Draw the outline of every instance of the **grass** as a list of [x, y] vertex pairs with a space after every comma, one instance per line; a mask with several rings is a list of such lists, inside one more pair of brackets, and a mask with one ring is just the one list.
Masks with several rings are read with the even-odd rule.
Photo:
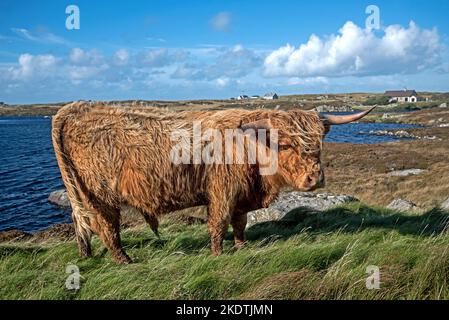
[[[94, 240], [94, 257], [89, 259], [79, 259], [75, 242], [42, 245], [13, 243], [0, 245], [0, 298], [5, 299], [234, 299], [242, 298], [261, 299], [449, 299], [449, 236], [446, 231], [448, 213], [434, 210], [421, 214], [401, 213], [355, 203], [320, 213], [313, 213], [303, 209], [295, 209], [280, 221], [263, 223], [247, 229], [248, 244], [244, 249], [236, 251], [232, 249], [231, 232], [225, 242], [225, 253], [217, 258], [210, 255], [206, 226], [201, 224], [188, 225], [164, 221], [161, 228], [161, 239], [155, 238], [146, 226], [125, 230], [122, 234], [124, 245], [136, 262], [125, 266], [115, 264], [98, 240]], [[82, 277], [80, 290], [74, 291], [65, 288], [66, 268], [70, 264], [77, 264]], [[380, 289], [368, 290], [365, 285], [366, 269], [370, 264], [380, 267]]]

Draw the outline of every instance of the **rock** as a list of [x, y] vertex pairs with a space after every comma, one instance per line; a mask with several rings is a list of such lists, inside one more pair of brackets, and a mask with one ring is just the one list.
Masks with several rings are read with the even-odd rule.
[[405, 116], [405, 114], [389, 113], [385, 113], [382, 115], [382, 119], [391, 119], [403, 117]]
[[403, 177], [411, 175], [418, 175], [428, 170], [418, 169], [407, 169], [405, 170], [399, 170], [388, 173], [389, 176], [396, 176]]
[[316, 111], [321, 113], [322, 112], [350, 112], [355, 111], [349, 106], [339, 106], [325, 105], [321, 105], [317, 107], [316, 106]]
[[381, 130], [370, 130], [368, 133], [364, 132], [359, 132], [362, 134], [368, 134], [381, 136], [385, 135], [386, 136], [394, 136], [404, 138], [416, 138], [416, 137], [406, 131], [402, 130], [395, 131]]
[[50, 240], [68, 241], [75, 238], [75, 232], [73, 224], [63, 223], [65, 224], [56, 224], [42, 231], [36, 232], [33, 236], [33, 240], [40, 242]]
[[438, 136], [419, 136], [415, 135], [403, 130], [394, 131], [382, 130], [371, 130], [368, 132], [364, 132], [362, 131], [358, 133], [363, 134], [382, 136], [394, 136], [400, 138], [407, 138], [421, 140], [435, 140], [442, 141], [442, 139], [437, 137]]
[[31, 238], [33, 236], [29, 233], [25, 232], [15, 229], [10, 229], [12, 230], [2, 231], [0, 233], [0, 242], [19, 241]]
[[449, 198], [447, 199], [442, 203], [440, 207], [441, 207], [441, 209], [445, 210], [449, 210]]
[[70, 203], [68, 198], [67, 193], [65, 189], [60, 189], [62, 190], [59, 190], [51, 192], [48, 198], [48, 200], [49, 202], [64, 208], [70, 208]]
[[388, 209], [400, 211], [409, 211], [418, 209], [417, 205], [412, 202], [408, 200], [402, 199], [394, 199], [387, 207]]
[[349, 195], [335, 195], [323, 193], [324, 194], [317, 194], [309, 192], [295, 192], [284, 192], [280, 194], [278, 199], [267, 208], [256, 210], [248, 213], [248, 218], [247, 227], [254, 225], [254, 224], [267, 221], [278, 220], [284, 217], [287, 213], [296, 208], [303, 207], [317, 211], [323, 211], [338, 205], [359, 200]]
[[447, 108], [447, 103], [443, 103], [439, 105], [439, 108]]

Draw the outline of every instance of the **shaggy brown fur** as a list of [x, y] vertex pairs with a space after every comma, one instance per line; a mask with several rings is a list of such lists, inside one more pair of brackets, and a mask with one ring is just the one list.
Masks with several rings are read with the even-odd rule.
[[[129, 205], [140, 211], [153, 230], [157, 232], [158, 216], [172, 211], [199, 205], [208, 205], [208, 228], [211, 238], [212, 252], [217, 255], [221, 253], [223, 239], [230, 223], [233, 228], [236, 247], [243, 245], [245, 241], [244, 232], [248, 211], [266, 207], [276, 198], [281, 188], [290, 187], [299, 190], [310, 190], [319, 186], [325, 181], [320, 162], [321, 143], [325, 129], [317, 113], [304, 111], [244, 110], [202, 111], [173, 113], [157, 111], [153, 109], [111, 107], [101, 103], [76, 102], [63, 107], [53, 119], [52, 138], [57, 159], [73, 210], [72, 214], [81, 256], [91, 256], [90, 240], [92, 233], [98, 234], [117, 262], [126, 263], [132, 261], [121, 247], [119, 230], [121, 205]], [[177, 129], [185, 129], [192, 133], [192, 120], [201, 120], [203, 130], [210, 128], [222, 130], [239, 128], [246, 125], [256, 127], [262, 121], [279, 131], [278, 171], [273, 175], [260, 175], [258, 164], [173, 164], [170, 158], [170, 152], [175, 142], [171, 141], [171, 133]]]

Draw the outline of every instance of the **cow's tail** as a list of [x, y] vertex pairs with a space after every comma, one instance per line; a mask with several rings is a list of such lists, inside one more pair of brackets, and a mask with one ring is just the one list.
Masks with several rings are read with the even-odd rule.
[[86, 210], [82, 200], [87, 201], [87, 197], [83, 194], [83, 184], [79, 177], [75, 168], [69, 156], [65, 153], [64, 148], [63, 130], [66, 123], [72, 119], [74, 115], [82, 109], [84, 103], [78, 102], [62, 107], [53, 118], [52, 123], [52, 141], [56, 157], [63, 181], [66, 188], [68, 197], [70, 201], [72, 209], [72, 217], [79, 249], [81, 256], [91, 256], [90, 240], [92, 235], [92, 231], [90, 221], [91, 213]]

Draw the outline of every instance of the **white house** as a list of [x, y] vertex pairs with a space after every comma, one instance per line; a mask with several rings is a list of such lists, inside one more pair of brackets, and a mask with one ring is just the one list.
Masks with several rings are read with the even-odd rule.
[[422, 100], [418, 95], [416, 91], [414, 90], [399, 90], [395, 91], [386, 91], [383, 95], [389, 98], [389, 102], [396, 102], [400, 103], [411, 102], [416, 102]]
[[269, 92], [271, 93], [266, 93], [262, 98], [266, 100], [271, 100], [278, 99], [278, 95], [275, 93]]
[[246, 95], [239, 95], [237, 98], [237, 100], [245, 100], [250, 98]]

